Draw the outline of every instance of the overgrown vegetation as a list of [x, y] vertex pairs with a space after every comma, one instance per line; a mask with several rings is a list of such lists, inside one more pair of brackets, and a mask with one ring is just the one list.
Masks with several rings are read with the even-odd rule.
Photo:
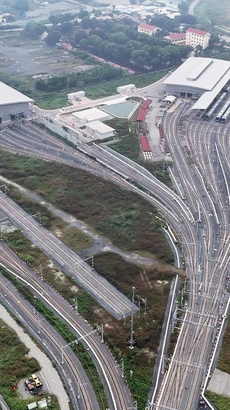
[[160, 221], [156, 217], [156, 209], [141, 198], [137, 197], [136, 195], [109, 182], [99, 178], [79, 169], [73, 169], [67, 166], [63, 167], [62, 165], [49, 163], [33, 158], [15, 155], [1, 150], [0, 155], [0, 174], [34, 191], [59, 208], [67, 212], [77, 218], [87, 223], [100, 233], [108, 237], [116, 245], [124, 250], [135, 251], [145, 251], [155, 255], [158, 259], [169, 263], [173, 263], [173, 256], [166, 239], [162, 233]]
[[[88, 85], [84, 87], [86, 93], [86, 97], [92, 99], [96, 99], [105, 97], [117, 94], [117, 87], [124, 85], [126, 85], [131, 82], [135, 84], [137, 88], [141, 88], [149, 85], [159, 80], [165, 76], [168, 71], [164, 70], [163, 71], [143, 74], [139, 75], [126, 75], [125, 78], [119, 78], [118, 80], [103, 82], [99, 84], [93, 85]], [[63, 93], [52, 92], [52, 96], [46, 95], [42, 98], [37, 99], [36, 103], [40, 108], [45, 109], [54, 109], [62, 107], [67, 105], [67, 91]], [[80, 83], [78, 88], [77, 86], [74, 90], [81, 90]], [[36, 90], [31, 94], [38, 93], [38, 90]]]
[[[48, 320], [48, 321], [68, 343], [72, 342], [76, 339], [76, 335], [72, 333], [68, 325], [67, 325], [52, 311], [42, 303], [39, 299], [35, 298], [28, 288], [6, 271], [1, 269], [0, 269], [4, 275], [6, 277], [11, 281], [25, 298], [27, 300], [31, 303], [42, 316]], [[73, 351], [75, 352], [82, 364], [86, 372], [93, 387], [99, 403], [101, 409], [104, 410], [109, 406], [107, 400], [102, 383], [100, 379], [95, 365], [89, 354], [85, 349], [81, 343], [71, 346]]]
[[107, 64], [103, 64], [102, 66], [93, 68], [89, 71], [74, 73], [68, 75], [56, 76], [51, 77], [46, 80], [40, 79], [37, 80], [35, 85], [38, 90], [45, 92], [54, 92], [58, 91], [71, 89], [76, 87], [81, 89], [88, 85], [101, 83], [103, 81], [107, 81], [117, 79], [122, 77], [126, 74], [122, 69], [118, 69]]
[[230, 352], [229, 348], [230, 344], [230, 321], [228, 320], [227, 328], [224, 334], [223, 343], [217, 366], [218, 369], [228, 373], [230, 374]]
[[129, 350], [130, 330], [130, 323], [128, 319], [125, 323], [119, 322], [111, 316], [88, 295], [78, 287], [72, 278], [63, 274], [49, 264], [48, 259], [40, 250], [33, 246], [28, 239], [23, 240], [23, 234], [19, 231], [5, 235], [9, 245], [22, 257], [22, 255], [31, 255], [30, 266], [39, 270], [39, 265], [41, 261], [43, 268], [42, 272], [44, 279], [50, 283], [64, 297], [72, 304], [77, 296], [79, 313], [83, 315], [94, 327], [104, 322], [105, 339], [119, 362], [124, 357], [125, 363], [126, 375], [133, 394], [138, 403], [140, 408], [144, 408], [152, 379], [152, 373], [155, 361], [169, 290], [170, 282], [175, 273], [175, 269], [168, 265], [157, 263], [150, 267], [144, 268], [126, 261], [117, 254], [107, 253], [95, 254], [94, 259], [95, 269], [116, 287], [129, 297], [131, 297], [132, 287], [136, 287], [136, 294], [147, 300], [146, 309], [146, 314], [144, 314], [144, 305], [136, 295], [135, 300], [136, 304], [140, 303], [140, 317], [137, 313], [134, 320], [135, 340], [135, 350]]
[[202, 0], [202, 2], [198, 3], [196, 7], [195, 8], [195, 15], [198, 21], [202, 23], [206, 23], [207, 25], [207, 20], [209, 20], [212, 26], [217, 25], [229, 27], [230, 26], [229, 22], [230, 12], [230, 5], [228, 0], [223, 0], [217, 4], [215, 0]]
[[[36, 359], [27, 356], [29, 350], [19, 339], [16, 333], [0, 319], [0, 392], [9, 406], [13, 410], [24, 410], [29, 403], [35, 398], [24, 400], [18, 395], [17, 390], [13, 392], [11, 388], [14, 384], [19, 382], [23, 378], [27, 378], [30, 374], [34, 373], [40, 369], [39, 365]], [[58, 409], [54, 405], [53, 410]]]
[[211, 402], [215, 407], [218, 410], [226, 410], [230, 408], [230, 398], [223, 395], [219, 395], [210, 391], [207, 391], [206, 394], [208, 398], [209, 398]]
[[[16, 202], [32, 217], [32, 215], [46, 228], [52, 231], [56, 236], [61, 237], [62, 242], [63, 242], [74, 251], [77, 252], [83, 249], [91, 246], [94, 242], [92, 238], [84, 232], [77, 228], [72, 226], [72, 227], [66, 222], [48, 210], [46, 206], [32, 200], [27, 197], [18, 189], [11, 184], [9, 187], [9, 196]], [[37, 214], [40, 213], [40, 216]]]

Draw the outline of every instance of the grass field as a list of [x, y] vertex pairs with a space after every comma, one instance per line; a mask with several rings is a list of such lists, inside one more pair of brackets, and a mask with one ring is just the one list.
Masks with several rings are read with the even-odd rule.
[[227, 329], [226, 329], [223, 340], [223, 343], [217, 366], [218, 369], [228, 373], [230, 374], [230, 348], [229, 350], [230, 342], [230, 320], [228, 319]]
[[56, 236], [61, 237], [62, 242], [63, 242], [73, 250], [77, 252], [83, 249], [91, 246], [94, 242], [92, 238], [85, 233], [75, 227], [71, 227], [67, 222], [51, 213], [46, 207], [46, 206], [32, 200], [27, 197], [18, 189], [12, 185], [9, 186], [10, 192], [10, 197], [16, 202], [27, 212], [31, 215], [36, 215], [39, 211], [41, 214], [41, 221], [42, 225], [54, 233]]
[[230, 5], [229, 0], [221, 0], [221, 1], [217, 3], [216, 0], [202, 0], [195, 8], [194, 12], [199, 22], [207, 24], [207, 19], [210, 20], [212, 25], [220, 25], [228, 27], [230, 27]]
[[[135, 84], [137, 88], [141, 88], [149, 85], [159, 80], [167, 74], [167, 71], [161, 71], [163, 72], [146, 73], [146, 74], [130, 76], [114, 81], [83, 87], [86, 93], [86, 97], [93, 99], [103, 98], [104, 97], [117, 94], [117, 87], [128, 84], [131, 82]], [[39, 99], [36, 103], [40, 108], [49, 110], [50, 109], [55, 109], [60, 108], [68, 104], [67, 99], [67, 94], [70, 90], [66, 90], [66, 92], [55, 93], [51, 94], [48, 98], [43, 98]]]
[[37, 105], [42, 109], [47, 110], [53, 110], [70, 105], [68, 102], [67, 95], [67, 91], [66, 93], [57, 95], [54, 95], [47, 98], [43, 98], [37, 101], [36, 104]]
[[156, 217], [156, 209], [141, 198], [134, 194], [111, 183], [96, 177], [88, 173], [78, 169], [74, 169], [57, 164], [49, 163], [33, 158], [24, 157], [1, 151], [0, 154], [0, 174], [34, 191], [59, 208], [67, 212], [77, 218], [87, 223], [99, 233], [109, 238], [112, 242], [123, 250], [134, 251], [145, 251], [168, 263], [173, 263], [173, 255], [165, 238], [162, 231], [160, 222]]
[[[18, 383], [22, 378], [26, 378], [40, 369], [39, 365], [36, 359], [27, 356], [29, 350], [27, 348], [19, 339], [16, 333], [0, 319], [0, 392], [7, 403], [12, 410], [24, 410], [27, 408], [27, 404], [34, 401], [34, 397], [25, 400], [20, 397], [17, 392], [13, 392], [11, 389], [12, 385], [16, 382]], [[52, 400], [50, 409], [55, 410], [59, 409], [59, 406]]]
[[[144, 408], [151, 384], [152, 374], [156, 356], [171, 280], [175, 275], [175, 269], [162, 263], [156, 263], [150, 267], [141, 267], [126, 261], [117, 254], [103, 253], [94, 255], [94, 264], [97, 271], [130, 298], [133, 285], [136, 289], [136, 293], [147, 300], [146, 314], [144, 314], [144, 306], [142, 302], [140, 315], [136, 314], [134, 319], [135, 341], [135, 350], [129, 350], [130, 330], [130, 320], [119, 322], [113, 318], [75, 283], [72, 278], [61, 273], [55, 266], [51, 267], [50, 262], [46, 256], [26, 239], [19, 230], [5, 235], [6, 240], [12, 249], [35, 270], [39, 272], [40, 263], [43, 268], [42, 272], [44, 279], [48, 282], [66, 299], [72, 304], [77, 296], [79, 313], [94, 326], [104, 323], [105, 339], [119, 362], [124, 357], [127, 378], [133, 394], [138, 403], [140, 408]], [[134, 299], [138, 305], [138, 298]], [[134, 372], [130, 377], [130, 370]]]
[[210, 400], [213, 405], [214, 405], [217, 410], [226, 410], [230, 409], [230, 397], [222, 396], [223, 395], [218, 395], [212, 392], [208, 391], [207, 390], [206, 395]]

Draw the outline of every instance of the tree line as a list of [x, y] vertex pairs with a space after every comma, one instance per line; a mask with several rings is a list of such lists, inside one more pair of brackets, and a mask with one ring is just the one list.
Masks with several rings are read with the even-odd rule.
[[[81, 26], [76, 30], [73, 43], [82, 50], [84, 50], [110, 61], [117, 63], [124, 66], [132, 66], [139, 71], [146, 69], [154, 70], [178, 64], [186, 57], [191, 50], [191, 47], [185, 46], [178, 46], [172, 45], [165, 41], [163, 36], [169, 33], [161, 30], [157, 35], [149, 36], [138, 32], [136, 24], [131, 19], [126, 19], [126, 24], [117, 22], [117, 20], [109, 20], [102, 22], [96, 19], [91, 19], [90, 25], [95, 27], [90, 29], [89, 35]], [[86, 17], [82, 19], [81, 24], [85, 22]]]
[[50, 78], [46, 80], [38, 79], [35, 84], [36, 89], [46, 92], [55, 92], [60, 91], [66, 89], [78, 88], [78, 89], [88, 85], [101, 83], [107, 81], [118, 79], [126, 75], [125, 71], [121, 69], [109, 66], [108, 64], [104, 64], [99, 67], [95, 67], [91, 70], [83, 72], [76, 73], [72, 73], [68, 75], [55, 76]]

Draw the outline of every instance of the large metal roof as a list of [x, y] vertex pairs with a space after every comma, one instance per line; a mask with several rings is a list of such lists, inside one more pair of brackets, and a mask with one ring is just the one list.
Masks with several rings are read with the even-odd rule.
[[0, 82], [0, 106], [2, 105], [6, 105], [16, 103], [32, 102], [34, 101], [30, 98], [11, 87], [2, 82]]
[[192, 109], [195, 110], [206, 110], [221, 91], [226, 84], [230, 81], [230, 71], [229, 69], [226, 73], [211, 91], [207, 91], [202, 94], [202, 95], [193, 106]]
[[224, 75], [230, 68], [230, 62], [222, 60], [207, 58], [194, 57], [190, 57], [163, 82], [167, 85], [172, 85], [185, 86], [197, 88], [206, 91], [211, 91]]
[[204, 93], [194, 105], [192, 109], [207, 109], [213, 100], [218, 94], [224, 86], [230, 79], [230, 62], [227, 61], [209, 58], [194, 57], [190, 57], [164, 81], [164, 85], [172, 85], [184, 87], [186, 93], [186, 87], [203, 90]]

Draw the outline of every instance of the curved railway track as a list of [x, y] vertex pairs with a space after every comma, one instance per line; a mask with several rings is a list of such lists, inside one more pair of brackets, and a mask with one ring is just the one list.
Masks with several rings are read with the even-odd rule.
[[104, 382], [111, 408], [119, 410], [123, 410], [133, 406], [133, 405], [130, 393], [124, 380], [116, 369], [118, 364], [114, 359], [108, 349], [107, 346], [101, 343], [101, 339], [96, 335], [89, 335], [93, 330], [87, 322], [77, 314], [66, 301], [53, 289], [45, 282], [41, 281], [28, 267], [25, 263], [24, 263], [2, 242], [0, 242], [0, 264], [12, 272], [25, 283], [28, 284], [30, 289], [34, 292], [67, 323], [70, 328], [77, 337], [81, 337], [83, 345], [88, 349]]

